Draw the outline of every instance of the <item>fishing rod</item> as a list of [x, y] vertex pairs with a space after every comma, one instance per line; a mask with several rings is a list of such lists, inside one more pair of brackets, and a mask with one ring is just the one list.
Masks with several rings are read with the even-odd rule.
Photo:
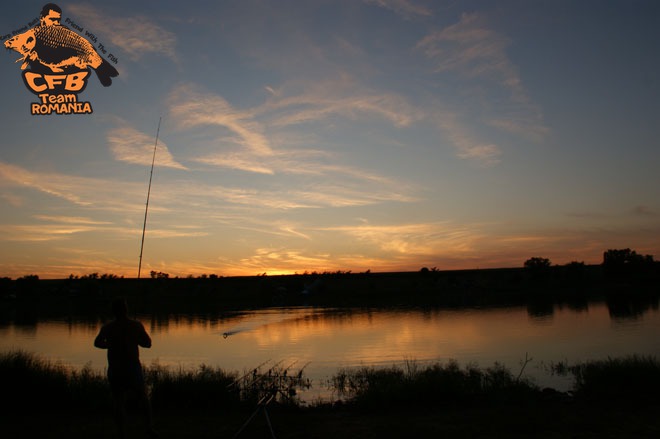
[[269, 369], [263, 373], [257, 376], [251, 381], [247, 383], [246, 384], [246, 388], [254, 387], [256, 384], [268, 378], [273, 376], [273, 372], [286, 360], [280, 360], [280, 361], [276, 363]]
[[290, 365], [282, 370], [281, 374], [282, 376], [286, 376], [288, 372], [288, 370], [292, 368], [294, 365], [298, 363], [298, 360], [294, 360]]
[[142, 234], [140, 251], [139, 260], [138, 273], [137, 278], [140, 279], [142, 261], [147, 218], [151, 188], [154, 168], [157, 147], [158, 143], [160, 127], [162, 118], [162, 115], [159, 119], [153, 152], [150, 175], [149, 181], [148, 188], [145, 211]]
[[[292, 377], [287, 377], [287, 373], [299, 360], [292, 361], [288, 366], [277, 371], [276, 369], [285, 361], [281, 360], [267, 371], [258, 376], [251, 382], [246, 384], [245, 389], [254, 389], [256, 384], [263, 380], [267, 381], [259, 390], [260, 399], [259, 399], [255, 410], [238, 430], [232, 438], [237, 439], [245, 429], [259, 412], [263, 412], [270, 432], [271, 438], [276, 439], [276, 437], [267, 408], [270, 403], [276, 400], [278, 393], [282, 395], [286, 398], [291, 398], [292, 385], [295, 386], [295, 382], [292, 383]], [[302, 377], [302, 371], [307, 364], [299, 371], [298, 376]], [[245, 376], [249, 376], [249, 372]]]
[[305, 368], [307, 368], [311, 362], [312, 361], [309, 361], [299, 370], [297, 375], [298, 379], [301, 379]]
[[239, 383], [249, 376], [250, 375], [256, 376], [257, 373], [259, 369], [271, 361], [271, 359], [268, 359], [253, 369], [251, 369], [241, 377], [236, 379], [226, 387], [229, 388]]

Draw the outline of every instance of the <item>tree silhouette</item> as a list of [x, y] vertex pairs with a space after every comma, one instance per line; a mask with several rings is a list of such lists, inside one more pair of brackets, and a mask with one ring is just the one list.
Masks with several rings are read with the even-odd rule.
[[169, 278], [169, 274], [164, 272], [158, 272], [154, 270], [153, 269], [150, 273], [150, 277], [153, 279], [167, 279]]
[[641, 255], [627, 247], [626, 249], [610, 249], [604, 252], [602, 265], [607, 275], [625, 275], [638, 274], [650, 270], [654, 265], [654, 260], [652, 255]]
[[525, 261], [524, 266], [525, 270], [531, 274], [531, 278], [535, 280], [544, 279], [548, 274], [550, 270], [551, 264], [549, 259], [540, 257], [533, 257]]
[[524, 266], [525, 268], [538, 271], [540, 270], [544, 270], [548, 269], [551, 265], [550, 259], [538, 257], [533, 257], [525, 261]]

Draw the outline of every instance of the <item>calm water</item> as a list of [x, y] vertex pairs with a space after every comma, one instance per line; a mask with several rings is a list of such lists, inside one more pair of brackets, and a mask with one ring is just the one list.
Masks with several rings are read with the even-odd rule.
[[[153, 321], [149, 316], [137, 316], [153, 336], [153, 348], [140, 350], [144, 364], [155, 362], [172, 367], [194, 368], [202, 364], [219, 366], [227, 370], [244, 371], [267, 361], [290, 364], [297, 360], [292, 370], [305, 366], [305, 375], [313, 380], [316, 393], [324, 393], [318, 388], [340, 368], [368, 365], [387, 366], [413, 360], [419, 364], [456, 359], [462, 365], [473, 363], [486, 368], [496, 362], [504, 364], [517, 374], [526, 355], [534, 359], [525, 369], [525, 374], [541, 385], [567, 390], [571, 384], [568, 379], [551, 376], [546, 370], [549, 363], [565, 360], [575, 362], [634, 354], [657, 355], [660, 351], [660, 313], [657, 308], [638, 312], [634, 317], [613, 318], [606, 304], [592, 304], [580, 310], [556, 307], [538, 316], [524, 308], [441, 310], [342, 310], [303, 308], [270, 309], [237, 314], [214, 320], [183, 315]], [[11, 325], [0, 327], [0, 351], [20, 348], [75, 367], [86, 365], [98, 370], [105, 370], [105, 351], [93, 348], [92, 342], [102, 323], [68, 323], [64, 321], [44, 321], [30, 326]]]

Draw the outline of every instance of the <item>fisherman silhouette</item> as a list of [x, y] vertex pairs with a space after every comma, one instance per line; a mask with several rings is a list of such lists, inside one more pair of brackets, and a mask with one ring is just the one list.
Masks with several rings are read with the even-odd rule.
[[120, 437], [125, 438], [125, 400], [127, 395], [132, 392], [137, 396], [142, 407], [149, 437], [158, 437], [153, 427], [153, 423], [151, 407], [147, 393], [141, 365], [139, 358], [139, 347], [150, 348], [152, 343], [151, 339], [141, 322], [128, 318], [128, 309], [125, 299], [115, 299], [112, 304], [112, 309], [115, 319], [103, 326], [94, 341], [94, 346], [101, 349], [107, 349], [108, 368], [107, 373], [114, 401], [114, 414]]

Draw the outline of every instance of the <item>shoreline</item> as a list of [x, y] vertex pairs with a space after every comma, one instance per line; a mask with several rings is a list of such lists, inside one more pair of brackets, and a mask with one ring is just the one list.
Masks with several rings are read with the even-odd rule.
[[656, 263], [648, 271], [609, 274], [601, 265], [552, 266], [539, 271], [526, 268], [485, 269], [449, 271], [434, 270], [397, 273], [312, 273], [271, 276], [126, 279], [106, 275], [44, 281], [34, 277], [15, 279], [0, 279], [0, 299], [6, 312], [0, 312], [0, 321], [11, 319], [10, 309], [20, 309], [22, 313], [45, 317], [106, 316], [111, 299], [124, 296], [135, 314], [199, 313], [249, 310], [273, 307], [307, 306], [333, 308], [378, 307], [492, 307], [525, 305], [541, 308], [557, 304], [580, 307], [591, 301], [625, 302], [632, 301], [656, 307], [660, 296], [660, 263]]
[[[504, 437], [656, 437], [660, 427], [657, 411], [660, 406], [660, 363], [653, 357], [632, 357], [573, 365], [558, 365], [558, 371], [576, 373], [580, 383], [571, 394], [539, 389], [519, 380], [509, 372], [498, 367], [476, 370], [451, 364], [418, 370], [365, 368], [348, 378], [339, 372], [334, 380], [352, 379], [359, 384], [353, 397], [345, 402], [304, 406], [278, 401], [266, 407], [278, 438], [330, 438], [348, 434], [354, 437], [473, 437], [477, 435]], [[28, 353], [17, 359], [23, 375], [16, 376], [17, 370], [9, 370], [5, 355], [0, 355], [4, 393], [3, 430], [12, 436], [33, 437], [114, 437], [109, 389], [104, 378], [80, 371], [69, 375], [68, 381], [61, 378], [63, 370]], [[191, 375], [181, 372], [168, 375], [152, 375], [150, 379], [160, 378], [160, 388], [153, 382], [152, 395], [156, 426], [162, 437], [232, 437], [255, 410], [257, 395], [249, 395], [244, 400], [239, 394], [227, 392], [227, 384], [236, 381], [236, 374], [201, 368], [199, 373]], [[269, 437], [264, 418], [260, 415], [254, 419], [241, 437]], [[128, 425], [134, 435], [140, 435], [139, 417], [131, 416]]]

